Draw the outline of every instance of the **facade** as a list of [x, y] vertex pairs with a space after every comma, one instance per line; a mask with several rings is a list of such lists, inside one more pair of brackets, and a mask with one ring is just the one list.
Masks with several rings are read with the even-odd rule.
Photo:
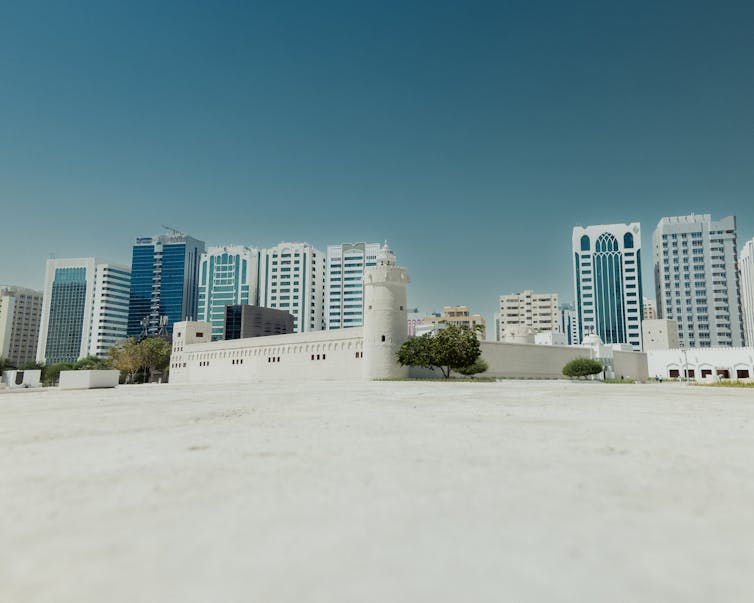
[[643, 314], [642, 301], [641, 254], [641, 232], [639, 223], [600, 225], [574, 228], [572, 238], [573, 263], [577, 319], [579, 327], [579, 341], [583, 340], [587, 335], [596, 334], [607, 344], [629, 344], [637, 351], [642, 349], [641, 323]]
[[692, 215], [661, 218], [654, 233], [654, 264], [658, 317], [677, 320], [681, 347], [691, 348], [708, 347], [741, 347], [744, 342], [737, 255], [735, 217], [727, 217], [714, 222], [709, 214]]
[[568, 338], [567, 334], [556, 331], [546, 331], [544, 332], [539, 332], [534, 334], [534, 343], [538, 345], [553, 345], [568, 346]]
[[399, 366], [396, 359], [397, 350], [407, 337], [406, 291], [409, 280], [405, 269], [396, 265], [393, 253], [385, 245], [378, 255], [376, 266], [366, 269], [364, 277], [364, 326], [322, 331], [310, 331], [291, 334], [212, 342], [209, 322], [181, 322], [176, 325], [171, 358], [170, 378], [172, 383], [251, 382], [261, 380], [362, 380], [406, 377], [409, 369]]
[[739, 262], [742, 311], [744, 319], [745, 337], [746, 345], [750, 347], [754, 347], [754, 238], [745, 244], [741, 252]]
[[94, 258], [74, 259], [48, 259], [36, 358], [39, 363], [52, 364], [63, 362], [73, 362], [88, 355], [106, 357], [110, 347], [126, 337], [130, 283], [130, 272], [128, 267], [110, 263]]
[[331, 244], [327, 248], [327, 255], [325, 287], [325, 313], [324, 317], [326, 330], [359, 326], [363, 325], [363, 278], [366, 269], [376, 265], [376, 258], [380, 248], [380, 243], [362, 243]]
[[205, 249], [204, 242], [173, 230], [172, 234], [138, 238], [132, 249], [131, 284], [128, 318], [128, 336], [157, 335], [164, 329], [169, 335], [175, 322], [196, 318], [198, 307], [198, 290], [200, 258]]
[[541, 332], [560, 331], [560, 319], [558, 311], [558, 295], [548, 293], [542, 294], [527, 290], [522, 292], [508, 295], [501, 295], [499, 299], [499, 312], [495, 315], [496, 329], [496, 341], [503, 341], [509, 340], [513, 332], [520, 333], [522, 326], [531, 329], [534, 333]]
[[4, 358], [17, 367], [35, 361], [37, 349], [42, 306], [43, 292], [19, 287], [3, 286], [0, 290], [0, 358]]
[[653, 320], [657, 318], [657, 313], [656, 308], [655, 301], [645, 297], [643, 299], [643, 320]]
[[644, 351], [664, 350], [678, 348], [679, 346], [678, 328], [676, 320], [666, 319], [650, 319], [642, 321], [642, 327]]
[[426, 314], [419, 312], [417, 308], [409, 310], [407, 317], [408, 337], [412, 337], [416, 336], [416, 331], [417, 325], [421, 323], [426, 316]]
[[[225, 305], [224, 331], [222, 339], [226, 340], [268, 336], [294, 333], [294, 317], [287, 311], [248, 305]], [[217, 340], [214, 336], [213, 328], [213, 340]]]
[[432, 332], [435, 327], [440, 323], [444, 323], [450, 325], [466, 327], [472, 330], [479, 329], [477, 333], [479, 340], [484, 340], [486, 331], [485, 320], [481, 315], [477, 314], [472, 315], [467, 306], [446, 306], [440, 315], [433, 314], [424, 318], [421, 326], [416, 326], [416, 334], [419, 335], [428, 332]]
[[259, 286], [259, 306], [286, 310], [294, 316], [294, 326], [297, 333], [323, 330], [325, 259], [324, 254], [307, 243], [281, 243], [277, 246], [260, 251]]
[[560, 306], [558, 315], [559, 319], [559, 331], [567, 336], [567, 345], [575, 345], [580, 343], [579, 337], [578, 324], [576, 312], [572, 304], [564, 304]]
[[709, 348], [654, 350], [647, 352], [649, 376], [654, 378], [669, 379], [686, 379], [710, 382], [729, 380], [750, 382], [754, 381], [754, 347], [720, 347], [718, 348]]
[[259, 259], [258, 250], [243, 246], [222, 246], [220, 247], [210, 247], [201, 255], [199, 274], [198, 320], [211, 323], [213, 339], [224, 339], [225, 310], [228, 305], [258, 305]]

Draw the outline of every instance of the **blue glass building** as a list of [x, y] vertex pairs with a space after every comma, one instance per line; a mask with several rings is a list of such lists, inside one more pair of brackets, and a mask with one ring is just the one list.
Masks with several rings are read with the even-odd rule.
[[221, 247], [211, 247], [201, 256], [199, 284], [198, 320], [212, 323], [212, 340], [220, 340], [224, 338], [225, 308], [231, 305], [258, 305], [259, 261], [259, 252], [255, 249], [243, 246], [225, 246]]
[[137, 238], [132, 252], [131, 283], [128, 318], [128, 336], [155, 335], [161, 331], [161, 318], [165, 317], [165, 326], [168, 334], [172, 333], [173, 323], [184, 320], [196, 320], [198, 305], [198, 281], [200, 257], [205, 248], [204, 242], [179, 232], [168, 235]]
[[588, 334], [597, 334], [605, 344], [629, 344], [637, 351], [642, 349], [641, 323], [643, 316], [643, 302], [641, 268], [641, 236], [639, 223], [603, 225], [584, 227], [575, 227], [572, 233], [576, 311], [580, 341]]
[[49, 364], [74, 361], [87, 356], [107, 357], [110, 347], [126, 338], [126, 332], [130, 283], [130, 273], [127, 267], [93, 258], [48, 259], [37, 350], [37, 361]]

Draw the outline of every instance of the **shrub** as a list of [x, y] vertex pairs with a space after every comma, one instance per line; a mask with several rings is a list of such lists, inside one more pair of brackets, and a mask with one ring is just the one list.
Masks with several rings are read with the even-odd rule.
[[587, 358], [576, 358], [565, 365], [562, 370], [564, 376], [580, 378], [601, 373], [605, 369], [601, 362]]

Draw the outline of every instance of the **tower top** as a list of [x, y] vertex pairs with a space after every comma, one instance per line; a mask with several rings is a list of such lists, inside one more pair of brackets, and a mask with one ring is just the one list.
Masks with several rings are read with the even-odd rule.
[[396, 260], [395, 256], [392, 251], [388, 245], [387, 241], [385, 241], [377, 255], [376, 259], [378, 266], [392, 266], [396, 265]]

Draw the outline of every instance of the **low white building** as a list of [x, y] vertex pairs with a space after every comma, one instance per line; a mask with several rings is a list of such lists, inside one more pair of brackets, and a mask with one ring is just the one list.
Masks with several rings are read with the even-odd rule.
[[565, 333], [551, 331], [534, 333], [534, 343], [538, 345], [559, 345], [564, 346], [568, 345], [568, 335]]
[[719, 347], [715, 348], [704, 348], [653, 350], [647, 352], [649, 377], [667, 379], [678, 379], [685, 378], [706, 381], [730, 380], [749, 381], [754, 381], [754, 347]]
[[174, 327], [170, 371], [170, 383], [217, 383], [268, 380], [354, 380], [407, 377], [409, 368], [398, 365], [396, 353], [407, 337], [407, 318], [406, 297], [409, 280], [406, 269], [396, 265], [394, 256], [385, 244], [377, 256], [376, 266], [367, 268], [364, 273], [364, 326], [321, 331], [317, 330], [292, 334], [211, 342], [211, 323], [189, 321], [176, 323]]

